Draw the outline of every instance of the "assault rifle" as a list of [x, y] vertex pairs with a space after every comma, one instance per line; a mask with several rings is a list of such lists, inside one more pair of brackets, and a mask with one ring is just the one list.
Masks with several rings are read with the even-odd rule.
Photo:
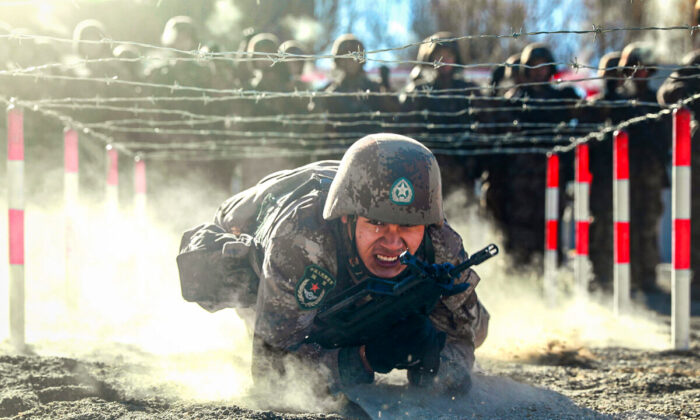
[[420, 260], [406, 250], [398, 259], [409, 269], [409, 275], [398, 282], [379, 278], [369, 278], [331, 299], [318, 312], [315, 319], [315, 328], [306, 341], [318, 343], [325, 348], [336, 348], [361, 345], [386, 332], [395, 324], [410, 315], [417, 313], [427, 315], [431, 312], [442, 296], [452, 296], [466, 291], [469, 287], [469, 283], [454, 284], [454, 280], [466, 269], [479, 264], [498, 254], [499, 250], [495, 244], [491, 244], [456, 266], [449, 263], [430, 264]]

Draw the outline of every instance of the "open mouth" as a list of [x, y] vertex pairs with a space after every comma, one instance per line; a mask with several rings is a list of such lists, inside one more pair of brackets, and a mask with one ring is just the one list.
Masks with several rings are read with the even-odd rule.
[[395, 265], [399, 264], [399, 257], [397, 256], [391, 256], [380, 254], [375, 254], [375, 260], [379, 265], [387, 267], [395, 266]]

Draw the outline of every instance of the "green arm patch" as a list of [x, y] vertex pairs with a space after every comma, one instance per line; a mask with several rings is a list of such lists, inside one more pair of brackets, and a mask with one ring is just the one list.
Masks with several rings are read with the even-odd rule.
[[317, 307], [323, 300], [331, 289], [335, 287], [336, 281], [329, 272], [317, 265], [310, 265], [305, 267], [305, 271], [297, 283], [295, 289], [295, 298], [301, 310], [311, 310]]

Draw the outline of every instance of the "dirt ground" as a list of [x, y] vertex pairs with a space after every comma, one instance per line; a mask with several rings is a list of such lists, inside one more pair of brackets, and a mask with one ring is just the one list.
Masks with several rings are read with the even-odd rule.
[[[403, 393], [404, 387], [394, 385], [380, 385], [380, 390], [371, 389], [362, 403], [371, 418], [615, 418], [633, 419], [674, 418], [693, 419], [700, 418], [700, 317], [693, 317], [692, 344], [690, 351], [647, 351], [622, 348], [592, 348], [564, 349], [553, 343], [549, 351], [521, 362], [489, 360], [480, 360], [470, 397], [458, 397], [459, 403], [452, 403], [456, 409], [449, 408], [449, 396], [413, 396]], [[16, 355], [4, 344], [0, 349], [0, 418], [21, 419], [326, 419], [342, 417], [332, 414], [292, 413], [247, 409], [229, 402], [195, 402], [173, 396], [172, 386], [166, 381], [146, 386], [133, 386], [140, 374], [146, 374], [148, 366], [126, 362], [117, 357], [102, 361], [35, 355]], [[375, 405], [392, 399], [405, 401], [401, 407], [385, 403], [376, 411]], [[413, 410], [406, 400], [421, 406], [419, 411]]]

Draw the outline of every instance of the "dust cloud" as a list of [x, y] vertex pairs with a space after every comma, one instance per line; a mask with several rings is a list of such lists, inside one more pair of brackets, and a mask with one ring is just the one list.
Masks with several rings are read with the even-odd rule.
[[[612, 296], [601, 294], [591, 295], [584, 299], [576, 299], [573, 295], [573, 273], [570, 265], [564, 264], [557, 274], [559, 300], [555, 306], [549, 306], [542, 295], [542, 279], [536, 268], [517, 270], [507, 267], [508, 261], [507, 254], [501, 246], [500, 254], [475, 269], [482, 279], [475, 291], [491, 315], [488, 337], [485, 342], [477, 351], [477, 360], [482, 357], [504, 360], [535, 360], [554, 352], [580, 352], [583, 358], [588, 354], [586, 348], [595, 347], [618, 346], [653, 350], [670, 348], [670, 329], [655, 314], [645, 309], [642, 303], [635, 302], [627, 315], [618, 317], [613, 313]], [[466, 196], [464, 192], [457, 192], [446, 198], [445, 210], [452, 226], [462, 235], [467, 252], [475, 252], [490, 243], [501, 244], [500, 238], [489, 222], [481, 217], [475, 206], [467, 206], [465, 211]]]
[[[89, 361], [117, 362], [126, 366], [127, 389], [135, 395], [147, 395], [156, 389], [160, 394], [200, 401], [225, 401], [248, 408], [270, 408], [270, 400], [252, 386], [250, 367], [252, 343], [244, 322], [230, 309], [212, 313], [182, 299], [175, 260], [182, 230], [212, 219], [214, 209], [227, 193], [204, 191], [200, 180], [192, 179], [154, 198], [160, 203], [173, 202], [169, 212], [150, 212], [146, 219], [139, 219], [125, 203], [121, 213], [111, 215], [100, 206], [83, 204], [78, 211], [77, 242], [73, 251], [79, 269], [72, 285], [65, 280], [66, 269], [63, 209], [28, 198], [26, 218], [26, 333], [30, 349], [38, 354], [74, 357]], [[594, 346], [623, 346], [653, 349], [666, 348], [669, 342], [667, 327], [642, 308], [637, 306], [628, 316], [617, 318], [613, 314], [609, 296], [593, 296], [584, 302], [566, 298], [572, 275], [564, 268], [560, 272], [561, 298], [557, 307], [548, 307], [541, 297], [539, 277], [533, 271], [513, 273], [505, 267], [506, 255], [501, 255], [477, 268], [482, 280], [476, 291], [491, 314], [490, 332], [485, 344], [477, 352], [477, 360], [482, 357], [511, 360], [526, 360], [557, 349], [576, 349]], [[286, 369], [300, 380], [285, 384], [283, 392], [275, 394], [274, 408], [290, 411], [328, 412], [339, 403], [333, 399], [311, 398], [322, 384], [307, 372], [295, 376], [301, 367], [290, 365]], [[446, 199], [446, 210], [453, 226], [463, 235], [466, 249], [472, 252], [492, 242], [499, 243], [498, 237], [480, 217], [475, 206], [465, 206], [465, 194], [456, 194]], [[7, 310], [0, 313], [0, 341], [9, 335]], [[0, 272], [0, 299], [7, 301], [7, 269]], [[7, 260], [7, 241], [0, 241], [0, 258]], [[7, 222], [0, 224], [0, 235], [6, 238]]]
[[[253, 409], [271, 409], [269, 392], [254, 388], [250, 371], [252, 341], [245, 324], [232, 308], [210, 313], [195, 304], [183, 300], [175, 261], [182, 231], [211, 220], [217, 207], [227, 196], [227, 192], [201, 188], [207, 182], [203, 179], [178, 180], [178, 185], [151, 197], [150, 213], [145, 218], [136, 214], [130, 203], [121, 203], [119, 213], [110, 212], [93, 197], [81, 197], [81, 205], [76, 209], [74, 234], [77, 239], [67, 259], [64, 208], [59, 205], [48, 205], [32, 197], [27, 198], [25, 222], [25, 246], [26, 340], [29, 351], [44, 356], [57, 356], [119, 364], [125, 367], [119, 380], [131, 397], [154, 395], [198, 401], [222, 401]], [[309, 412], [328, 412], [338, 405], [333, 398], [310, 398], [319, 381], [310, 379], [308, 372], [295, 381], [288, 381], [274, 399], [274, 408], [286, 411]], [[0, 307], [7, 308], [8, 270], [0, 270]], [[0, 342], [9, 338], [9, 312], [0, 311]], [[71, 260], [76, 268], [72, 281], [67, 281], [66, 270]], [[0, 258], [8, 261], [7, 240], [0, 244]], [[0, 224], [0, 236], [7, 238], [7, 220]], [[288, 372], [299, 372], [300, 368], [290, 363], [285, 366]], [[0, 210], [7, 214], [5, 202], [0, 202]]]

